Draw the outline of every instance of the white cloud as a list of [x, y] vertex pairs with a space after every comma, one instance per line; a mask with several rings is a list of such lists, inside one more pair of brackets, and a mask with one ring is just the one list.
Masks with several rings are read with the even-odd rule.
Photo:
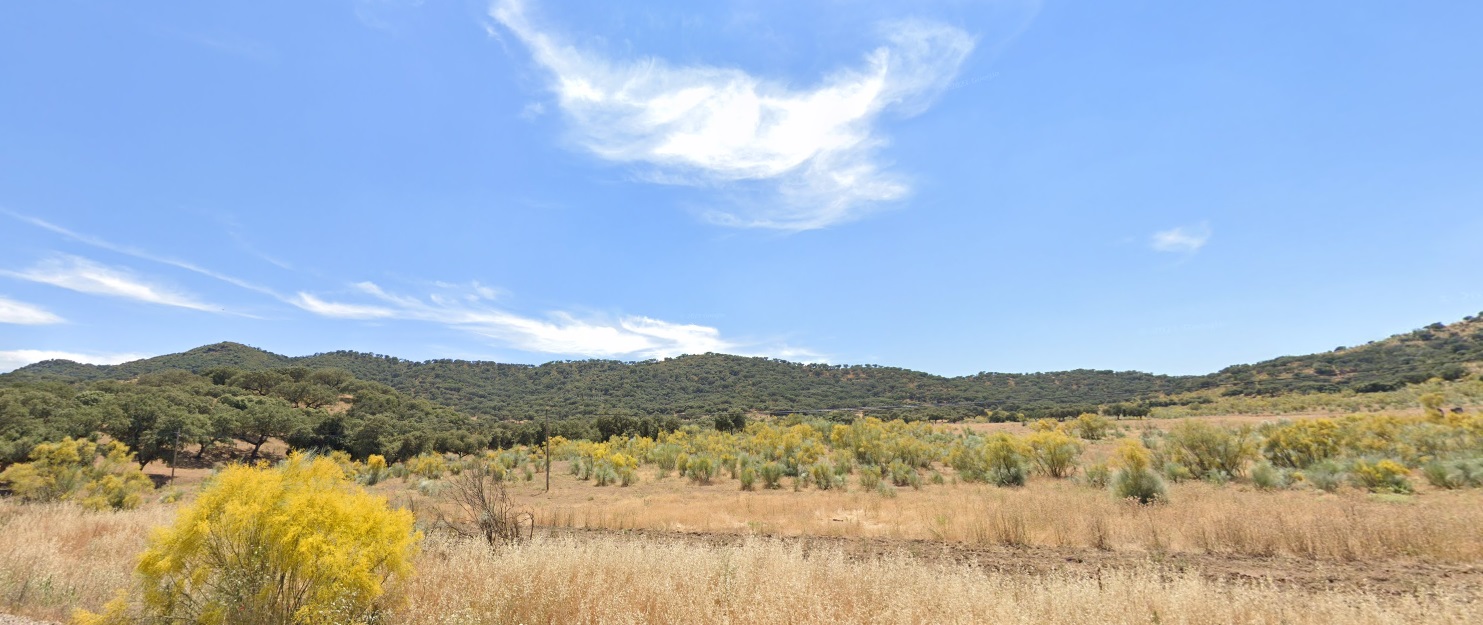
[[154, 254], [138, 248], [116, 244], [96, 236], [80, 233], [40, 219], [0, 208], [0, 212], [15, 219], [93, 247], [186, 270], [202, 275], [248, 290], [272, 296], [277, 299], [287, 301], [284, 297], [271, 289], [202, 267], [193, 263]]
[[72, 352], [49, 350], [20, 349], [22, 350], [0, 350], [0, 373], [11, 371], [20, 367], [42, 361], [56, 359], [69, 360], [80, 363], [105, 365], [118, 364], [149, 357], [145, 355], [128, 353], [122, 354], [84, 354]]
[[1178, 227], [1154, 233], [1151, 237], [1150, 244], [1154, 251], [1191, 254], [1199, 250], [1210, 240], [1212, 232], [1207, 223], [1192, 227]]
[[128, 270], [105, 266], [84, 258], [67, 255], [59, 255], [43, 261], [25, 271], [0, 271], [4, 275], [85, 293], [118, 297], [144, 302], [211, 312], [223, 312], [222, 308], [200, 301], [193, 296], [162, 285], [152, 284], [137, 276]]
[[434, 294], [425, 299], [391, 293], [370, 281], [352, 285], [355, 290], [376, 300], [376, 304], [328, 301], [307, 293], [301, 293], [292, 301], [302, 309], [322, 316], [347, 319], [398, 319], [436, 323], [488, 338], [504, 345], [528, 352], [606, 358], [658, 358], [710, 352], [722, 352], [746, 355], [766, 355], [806, 360], [821, 360], [818, 355], [807, 350], [785, 346], [756, 346], [723, 338], [715, 327], [674, 323], [642, 316], [623, 316], [616, 318], [579, 318], [567, 312], [553, 312], [541, 318], [520, 315], [482, 304], [480, 291], [488, 288], [475, 283], [470, 288], [475, 298], [457, 294]]
[[743, 209], [710, 213], [711, 220], [725, 225], [801, 230], [824, 227], [854, 218], [877, 203], [904, 198], [911, 189], [903, 177], [884, 170], [874, 154], [884, 143], [875, 125], [883, 111], [918, 114], [949, 84], [974, 46], [973, 38], [958, 28], [924, 21], [906, 21], [883, 25], [884, 43], [866, 55], [860, 67], [836, 71], [811, 88], [797, 89], [783, 81], [760, 78], [738, 69], [712, 66], [673, 66], [660, 59], [610, 60], [566, 43], [533, 23], [523, 0], [497, 0], [489, 14], [528, 46], [536, 62], [552, 74], [551, 86], [581, 145], [603, 159], [655, 168], [645, 177], [654, 182], [719, 187], [753, 197]]
[[0, 297], [0, 323], [27, 325], [41, 325], [61, 323], [65, 321], [61, 317], [35, 305]]
[[397, 316], [396, 311], [380, 307], [363, 305], [328, 302], [308, 293], [300, 292], [297, 296], [287, 301], [302, 309], [322, 316], [345, 319], [367, 319], [392, 318]]

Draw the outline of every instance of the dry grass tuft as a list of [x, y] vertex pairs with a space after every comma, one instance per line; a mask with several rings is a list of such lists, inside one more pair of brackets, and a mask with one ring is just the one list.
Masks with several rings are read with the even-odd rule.
[[576, 528], [645, 529], [794, 536], [800, 535], [944, 540], [975, 545], [1043, 546], [1158, 552], [1300, 557], [1309, 559], [1355, 561], [1412, 557], [1433, 562], [1483, 562], [1483, 509], [1476, 491], [1432, 491], [1413, 497], [1389, 499], [1352, 491], [1335, 495], [1306, 490], [1268, 492], [1230, 485], [1219, 487], [1199, 482], [1170, 485], [1170, 504], [1142, 506], [1114, 500], [1109, 493], [1063, 481], [1039, 480], [1024, 488], [1007, 489], [978, 484], [962, 484], [901, 491], [890, 499], [865, 491], [742, 491], [721, 488], [695, 489], [654, 481], [622, 491], [559, 483], [550, 498], [527, 491], [520, 495], [533, 507], [538, 525]]
[[561, 623], [1045, 623], [1149, 623], [1420, 624], [1477, 622], [1483, 615], [1476, 601], [1444, 594], [1383, 596], [1350, 591], [1311, 592], [1268, 585], [1211, 582], [1193, 573], [1150, 567], [1106, 571], [1096, 576], [1001, 574], [970, 566], [918, 560], [904, 555], [860, 560], [836, 550], [804, 550], [798, 545], [757, 537], [735, 547], [687, 544], [644, 538], [604, 536], [544, 539], [506, 550], [496, 557], [478, 543], [436, 540], [427, 545], [419, 576], [404, 589], [408, 624]]
[[[951, 623], [1009, 622], [1057, 624], [1088, 623], [1209, 623], [1214, 622], [1369, 625], [1483, 622], [1483, 607], [1474, 589], [1442, 586], [1418, 578], [1415, 591], [1380, 593], [1213, 580], [1200, 574], [1147, 564], [1099, 571], [1006, 572], [948, 560], [921, 558], [894, 552], [863, 557], [834, 546], [756, 537], [730, 545], [630, 535], [543, 537], [494, 552], [481, 540], [464, 540], [444, 534], [429, 538], [415, 564], [418, 574], [392, 591], [404, 602], [390, 621], [412, 625], [502, 623]], [[72, 505], [23, 505], [0, 500], [0, 610], [61, 621], [75, 606], [96, 609], [131, 581], [133, 565], [151, 527], [168, 524], [174, 513], [172, 506], [151, 506], [125, 513], [88, 513]], [[1002, 535], [1042, 541], [1048, 535], [1036, 527], [1044, 511], [1005, 512], [984, 522]]]
[[126, 512], [88, 512], [73, 504], [23, 504], [0, 499], [0, 584], [0, 609], [42, 618], [65, 619], [75, 607], [87, 605], [96, 608], [132, 581], [133, 566], [151, 528], [169, 523], [174, 517], [174, 507], [153, 505]]

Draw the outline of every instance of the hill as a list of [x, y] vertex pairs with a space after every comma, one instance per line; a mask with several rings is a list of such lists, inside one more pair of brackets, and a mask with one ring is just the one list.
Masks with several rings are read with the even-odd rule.
[[775, 359], [708, 354], [629, 363], [609, 360], [559, 361], [534, 366], [458, 360], [411, 361], [390, 356], [344, 351], [291, 358], [235, 343], [218, 343], [178, 353], [112, 366], [83, 365], [66, 361], [43, 361], [0, 376], [0, 384], [7, 380], [83, 381], [131, 378], [168, 369], [202, 372], [219, 366], [247, 370], [283, 367], [338, 368], [413, 396], [446, 405], [468, 414], [507, 419], [612, 414], [712, 414], [739, 411], [806, 411], [878, 406], [916, 406], [936, 417], [979, 413], [985, 409], [1047, 411], [1073, 411], [1097, 405], [1138, 402], [1168, 404], [1189, 400], [1184, 394], [1215, 389], [1226, 395], [1384, 391], [1436, 377], [1459, 379], [1483, 368], [1483, 318], [1469, 317], [1455, 324], [1437, 324], [1363, 345], [1313, 355], [1283, 357], [1247, 365], [1236, 365], [1208, 375], [1176, 376], [1088, 369], [1045, 373], [983, 373], [959, 377], [945, 377], [896, 367], [791, 363]]
[[1227, 394], [1270, 395], [1299, 392], [1334, 392], [1348, 390], [1363, 392], [1387, 391], [1435, 377], [1451, 380], [1460, 379], [1483, 367], [1483, 312], [1453, 324], [1434, 323], [1426, 327], [1355, 347], [1340, 347], [1330, 352], [1303, 356], [1289, 356], [1249, 365], [1234, 365], [1207, 377]]
[[216, 367], [233, 367], [246, 370], [256, 370], [290, 366], [295, 359], [237, 343], [223, 342], [195, 348], [184, 352], [165, 355], [113, 365], [97, 365], [77, 363], [69, 360], [48, 360], [35, 363], [6, 374], [0, 374], [0, 379], [46, 379], [70, 381], [91, 381], [107, 379], [130, 379], [143, 375], [171, 369], [199, 372]]

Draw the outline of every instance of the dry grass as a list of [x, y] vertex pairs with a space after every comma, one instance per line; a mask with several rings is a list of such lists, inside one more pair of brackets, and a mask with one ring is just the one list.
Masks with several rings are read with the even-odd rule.
[[[1190, 571], [1145, 565], [1088, 572], [1000, 572], [947, 560], [920, 559], [900, 552], [864, 557], [830, 546], [806, 548], [801, 542], [754, 537], [734, 546], [616, 535], [548, 537], [494, 552], [484, 543], [436, 535], [427, 540], [413, 579], [392, 591], [404, 602], [390, 622], [412, 624], [541, 623], [968, 623], [988, 622], [1059, 623], [1268, 623], [1413, 624], [1481, 622], [1483, 610], [1474, 590], [1460, 590], [1417, 580], [1418, 592], [1380, 593], [1217, 581]], [[76, 607], [96, 608], [130, 582], [132, 566], [150, 527], [169, 523], [174, 508], [160, 505], [124, 513], [88, 513], [69, 505], [40, 506], [0, 503], [0, 594], [4, 611], [61, 621]]]
[[0, 499], [0, 572], [0, 610], [44, 618], [61, 619], [68, 616], [73, 608], [82, 605], [98, 606], [130, 582], [135, 557], [142, 549], [150, 528], [170, 523], [174, 514], [174, 507], [155, 505], [124, 513], [92, 513], [70, 504], [22, 504]]
[[631, 488], [596, 488], [562, 473], [553, 470], [553, 494], [542, 495], [537, 486], [521, 485], [513, 492], [534, 509], [538, 525], [576, 528], [645, 529], [794, 536], [801, 535], [945, 540], [977, 545], [1024, 545], [1180, 553], [1207, 553], [1258, 556], [1276, 555], [1351, 561], [1404, 557], [1440, 562], [1483, 562], [1483, 506], [1477, 491], [1429, 491], [1417, 496], [1385, 498], [1352, 491], [1333, 495], [1310, 490], [1265, 492], [1238, 485], [1218, 487], [1202, 483], [1171, 484], [1171, 504], [1140, 506], [1114, 500], [1109, 493], [1062, 481], [1036, 480], [1024, 488], [1008, 489], [979, 484], [928, 486], [919, 491], [901, 489], [892, 499], [861, 491], [739, 491], [733, 481], [700, 488], [676, 479], [647, 480]]
[[1095, 576], [1005, 574], [968, 566], [921, 561], [903, 555], [860, 560], [836, 551], [804, 551], [797, 545], [758, 538], [736, 547], [696, 545], [636, 538], [598, 537], [542, 540], [494, 554], [478, 543], [431, 541], [422, 560], [420, 576], [403, 589], [407, 601], [402, 622], [416, 624], [551, 623], [1089, 623], [1156, 623], [1413, 624], [1479, 622], [1483, 609], [1465, 597], [1425, 594], [1388, 596], [1342, 591], [1309, 592], [1264, 585], [1221, 584], [1193, 574], [1149, 567], [1107, 571]]

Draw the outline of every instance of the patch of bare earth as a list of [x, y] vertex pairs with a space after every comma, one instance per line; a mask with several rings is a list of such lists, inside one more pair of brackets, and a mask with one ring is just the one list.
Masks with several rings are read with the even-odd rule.
[[[1328, 561], [1282, 557], [1259, 557], [1219, 554], [1126, 552], [1076, 548], [978, 546], [929, 540], [878, 538], [802, 536], [783, 537], [770, 536], [765, 539], [796, 545], [806, 553], [813, 551], [842, 552], [862, 561], [903, 555], [926, 562], [969, 566], [994, 573], [1097, 578], [1107, 571], [1155, 567], [1172, 572], [1190, 572], [1214, 582], [1263, 585], [1314, 592], [1333, 591], [1360, 591], [1384, 595], [1412, 595], [1439, 592], [1483, 601], [1483, 567], [1478, 564], [1450, 564], [1403, 560], [1359, 562]], [[541, 528], [541, 533], [555, 537], [630, 537], [710, 547], [740, 546], [755, 538], [747, 535], [646, 530], [620, 530], [565, 528]]]

